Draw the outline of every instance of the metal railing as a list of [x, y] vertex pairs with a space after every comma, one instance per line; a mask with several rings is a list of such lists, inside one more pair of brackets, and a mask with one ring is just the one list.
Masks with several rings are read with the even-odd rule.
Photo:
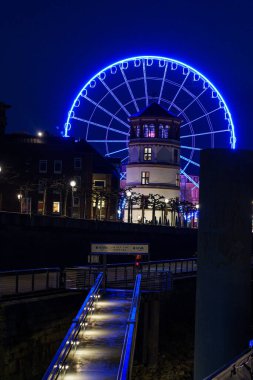
[[55, 355], [52, 361], [42, 379], [43, 380], [52, 380], [56, 379], [60, 374], [64, 374], [67, 370], [68, 366], [65, 361], [71, 349], [77, 343], [76, 339], [80, 330], [85, 324], [86, 319], [92, 310], [93, 309], [92, 304], [97, 300], [98, 296], [101, 286], [103, 277], [103, 273], [99, 273], [94, 284], [81, 307], [76, 316], [72, 321], [72, 323], [67, 333]]
[[60, 286], [60, 268], [50, 268], [28, 269], [24, 270], [2, 271], [0, 273], [0, 297], [3, 296], [18, 295], [37, 291], [41, 291], [51, 289], [58, 289]]
[[228, 363], [221, 368], [216, 371], [212, 374], [205, 378], [204, 380], [223, 380], [232, 378], [233, 380], [239, 379], [237, 380], [242, 379], [246, 380], [248, 379], [252, 379], [251, 372], [251, 370], [253, 362], [253, 356], [252, 349], [246, 349], [242, 354], [238, 356]]
[[[142, 289], [162, 291], [168, 290], [171, 286], [172, 281], [171, 274], [175, 277], [177, 275], [184, 275], [195, 274], [197, 270], [197, 258], [191, 258], [189, 259], [167, 260], [158, 261], [142, 262], [137, 268], [135, 263], [106, 264], [106, 283], [108, 287], [115, 288], [133, 288], [135, 281], [136, 275], [140, 273], [142, 276]], [[98, 272], [103, 270], [103, 266], [97, 265], [98, 266], [75, 267], [65, 269], [66, 287], [68, 289], [82, 289], [90, 287], [94, 282], [94, 280]]]
[[120, 363], [117, 378], [117, 380], [130, 380], [131, 376], [133, 361], [135, 345], [137, 329], [139, 310], [140, 306], [141, 290], [141, 282], [142, 278], [141, 274], [137, 274], [136, 278], [132, 301], [128, 322], [123, 345]]

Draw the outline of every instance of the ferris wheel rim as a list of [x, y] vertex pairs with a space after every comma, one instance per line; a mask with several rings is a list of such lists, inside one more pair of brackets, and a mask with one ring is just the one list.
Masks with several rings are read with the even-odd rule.
[[76, 106], [75, 104], [79, 99], [83, 92], [91, 83], [93, 81], [101, 75], [101, 74], [115, 66], [118, 66], [123, 63], [128, 62], [139, 60], [150, 60], [163, 61], [173, 63], [182, 67], [186, 68], [203, 79], [204, 81], [208, 83], [212, 90], [217, 93], [217, 96], [224, 105], [224, 111], [228, 116], [229, 124], [231, 128], [229, 129], [230, 135], [230, 145], [231, 149], [235, 149], [236, 139], [235, 133], [235, 129], [231, 113], [227, 105], [227, 104], [222, 95], [215, 85], [203, 74], [199, 71], [191, 66], [181, 61], [171, 58], [162, 56], [148, 55], [144, 55], [140, 56], [136, 56], [123, 59], [113, 63], [109, 65], [102, 69], [97, 73], [90, 79], [85, 84], [81, 89], [75, 98], [69, 111], [68, 110], [68, 115], [67, 120], [64, 127], [65, 130], [64, 137], [69, 137], [68, 135], [70, 123], [70, 115], [73, 110]]

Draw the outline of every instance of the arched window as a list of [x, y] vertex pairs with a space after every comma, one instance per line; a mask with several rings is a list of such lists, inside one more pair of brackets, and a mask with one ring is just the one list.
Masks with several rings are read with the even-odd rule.
[[149, 127], [146, 123], [143, 127], [143, 134], [144, 138], [148, 138], [149, 136]]
[[149, 127], [149, 134], [148, 132], [149, 136], [147, 137], [154, 138], [155, 136], [155, 125], [154, 124], [150, 124]]
[[164, 127], [161, 123], [159, 126], [159, 138], [164, 138]]
[[164, 137], [162, 137], [168, 139], [169, 137], [169, 128], [170, 130], [169, 125], [165, 125], [164, 130]]
[[136, 126], [135, 127], [135, 135], [138, 139], [140, 136], [140, 126], [138, 125]]

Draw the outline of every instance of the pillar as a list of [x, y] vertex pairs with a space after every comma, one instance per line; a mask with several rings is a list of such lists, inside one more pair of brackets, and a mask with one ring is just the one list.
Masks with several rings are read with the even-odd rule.
[[227, 363], [246, 348], [248, 348], [250, 316], [250, 264], [251, 242], [251, 218], [252, 182], [250, 178], [253, 168], [253, 152], [218, 149], [201, 151], [200, 180], [200, 214], [198, 240], [198, 261], [196, 307], [194, 379], [201, 380]]

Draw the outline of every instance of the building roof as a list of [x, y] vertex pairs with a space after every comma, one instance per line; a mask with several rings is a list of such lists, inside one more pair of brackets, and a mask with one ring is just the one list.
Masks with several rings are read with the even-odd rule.
[[164, 108], [160, 105], [156, 103], [152, 103], [147, 107], [136, 113], [131, 115], [130, 118], [134, 118], [151, 117], [171, 118], [178, 119], [176, 116], [170, 113]]

